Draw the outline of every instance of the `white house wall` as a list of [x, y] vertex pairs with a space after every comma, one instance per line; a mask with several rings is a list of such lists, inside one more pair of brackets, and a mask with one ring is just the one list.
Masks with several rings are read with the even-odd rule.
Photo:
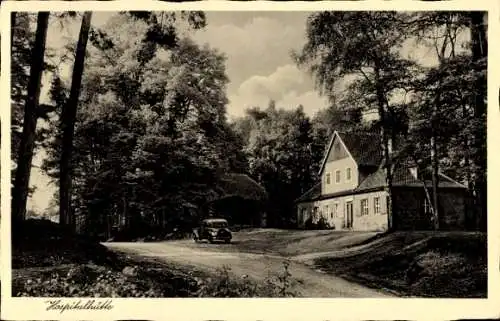
[[[342, 191], [355, 189], [359, 184], [358, 170], [357, 166], [355, 162], [351, 157], [347, 157], [339, 160], [329, 162], [325, 164], [324, 170], [322, 174], [322, 195], [326, 194], [335, 193]], [[346, 177], [347, 168], [350, 168], [351, 172], [351, 176], [350, 180], [347, 180]], [[338, 183], [335, 181], [336, 177], [336, 170], [340, 171], [340, 182]], [[330, 184], [327, 184], [326, 177], [329, 172], [330, 176]]]
[[[368, 193], [344, 196], [330, 199], [298, 204], [298, 223], [299, 227], [303, 227], [308, 218], [312, 216], [315, 206], [318, 209], [316, 217], [313, 217], [313, 222], [316, 223], [322, 215], [330, 225], [336, 230], [346, 230], [346, 202], [352, 201], [353, 207], [353, 219], [352, 230], [365, 231], [383, 231], [387, 229], [387, 208], [386, 197], [387, 193], [382, 191]], [[361, 199], [368, 199], [368, 215], [361, 215]], [[380, 214], [374, 214], [374, 199], [379, 196], [380, 204]], [[338, 211], [336, 216], [333, 212], [334, 204], [338, 204]]]

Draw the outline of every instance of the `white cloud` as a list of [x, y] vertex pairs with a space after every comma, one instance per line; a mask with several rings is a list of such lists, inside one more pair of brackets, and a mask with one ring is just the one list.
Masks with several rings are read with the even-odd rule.
[[292, 63], [291, 52], [292, 49], [299, 49], [305, 40], [305, 24], [301, 22], [300, 23], [288, 24], [278, 20], [265, 17], [255, 17], [241, 27], [227, 24], [222, 25], [210, 24], [210, 21], [205, 30], [194, 33], [193, 38], [200, 44], [209, 43], [212, 48], [216, 48], [227, 55], [227, 72], [232, 83], [233, 88], [237, 88], [245, 79], [252, 75], [267, 73], [280, 65]]
[[311, 90], [309, 86], [304, 91], [304, 84], [310, 80], [306, 74], [293, 65], [286, 65], [278, 67], [274, 72], [266, 76], [253, 76], [244, 81], [239, 87], [235, 93], [229, 96], [230, 103], [228, 107], [228, 114], [231, 116], [242, 116], [246, 108], [257, 106], [264, 108], [267, 106], [270, 100], [275, 100], [278, 107], [285, 108], [295, 108], [299, 105], [303, 105], [306, 113], [312, 115], [320, 109], [327, 106], [327, 100], [319, 95], [316, 91]]
[[293, 65], [285, 65], [277, 68], [273, 73], [268, 76], [252, 76], [241, 84], [237, 92], [242, 95], [250, 95], [254, 94], [261, 95], [266, 95], [274, 99], [279, 99], [283, 93], [291, 90], [295, 90], [305, 83], [304, 73], [295, 66]]
[[300, 94], [294, 91], [288, 93], [281, 99], [283, 100], [278, 101], [277, 106], [285, 108], [294, 108], [301, 104], [304, 108], [304, 111], [307, 115], [312, 116], [322, 109], [326, 108], [329, 104], [327, 99], [321, 96], [315, 91], [311, 90]]

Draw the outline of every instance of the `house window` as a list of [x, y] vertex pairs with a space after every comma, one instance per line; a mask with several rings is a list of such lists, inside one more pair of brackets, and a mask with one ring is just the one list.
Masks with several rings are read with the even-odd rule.
[[329, 213], [329, 206], [327, 205], [325, 205], [324, 210], [324, 216], [327, 217]]
[[346, 180], [349, 181], [351, 180], [351, 168], [347, 168], [346, 171]]
[[364, 199], [360, 201], [361, 209], [361, 215], [368, 215], [369, 211], [368, 204], [368, 199]]
[[380, 214], [381, 210], [380, 201], [380, 197], [375, 197], [374, 200], [374, 214]]
[[335, 173], [335, 181], [336, 183], [340, 183], [340, 172], [338, 169]]
[[338, 217], [339, 216], [339, 212], [338, 211], [339, 205], [338, 203], [334, 203], [333, 208], [333, 212], [332, 214], [336, 216], [334, 217]]
[[326, 184], [330, 184], [330, 173], [327, 173], [326, 176]]

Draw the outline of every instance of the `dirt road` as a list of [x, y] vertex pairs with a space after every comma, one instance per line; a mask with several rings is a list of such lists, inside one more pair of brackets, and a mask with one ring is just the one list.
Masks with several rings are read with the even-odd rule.
[[[212, 271], [225, 265], [230, 266], [233, 273], [238, 276], [246, 275], [257, 280], [264, 280], [271, 273], [275, 274], [282, 271], [284, 258], [280, 256], [229, 251], [214, 250], [207, 246], [193, 247], [192, 241], [173, 241], [169, 242], [145, 243], [104, 243], [105, 246], [118, 251], [162, 260], [188, 266], [194, 266]], [[383, 293], [345, 280], [337, 277], [319, 272], [301, 263], [292, 261], [288, 268], [293, 278], [301, 282], [296, 288], [302, 297], [320, 297], [324, 298], [339, 297], [366, 297], [370, 298], [391, 297], [388, 293]]]

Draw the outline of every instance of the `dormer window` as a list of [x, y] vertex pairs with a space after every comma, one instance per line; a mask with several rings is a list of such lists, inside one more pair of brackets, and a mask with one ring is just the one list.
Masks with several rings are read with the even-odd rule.
[[335, 173], [335, 181], [336, 183], [340, 183], [340, 170], [337, 170]]
[[349, 181], [351, 180], [351, 168], [347, 168], [346, 171], [346, 180]]
[[326, 180], [326, 184], [330, 184], [331, 182], [331, 180], [330, 173], [327, 173], [326, 175], [325, 182]]

